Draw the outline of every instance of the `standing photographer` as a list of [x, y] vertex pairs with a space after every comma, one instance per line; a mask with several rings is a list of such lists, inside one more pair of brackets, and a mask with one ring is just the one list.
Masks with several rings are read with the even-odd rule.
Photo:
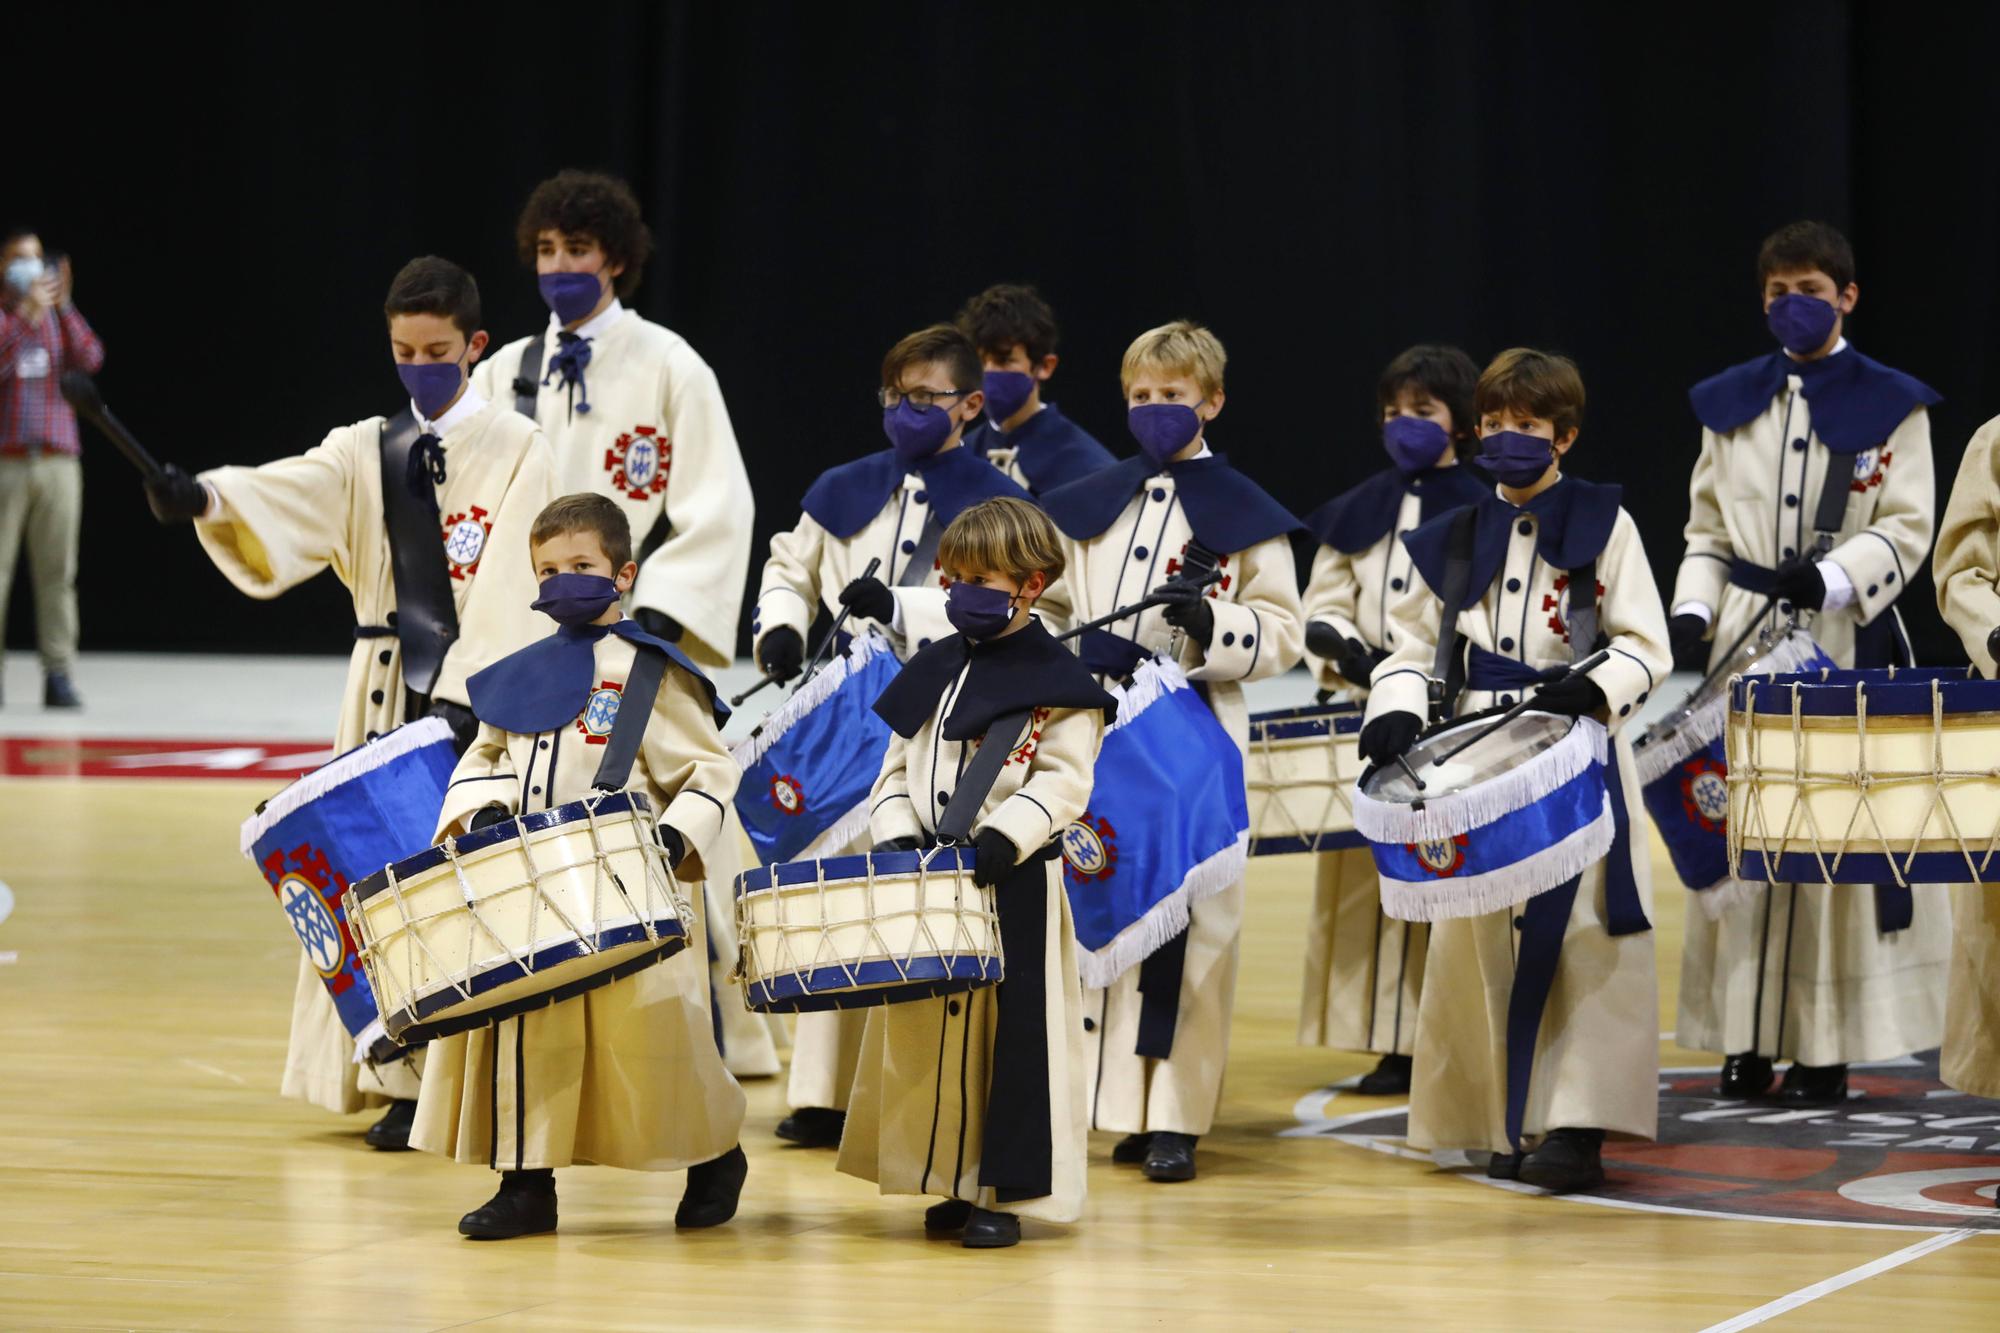
[[74, 709], [82, 704], [71, 680], [78, 638], [76, 589], [82, 486], [76, 414], [58, 391], [60, 376], [69, 368], [95, 374], [105, 358], [100, 340], [71, 302], [72, 271], [66, 255], [47, 263], [37, 234], [15, 227], [0, 244], [0, 408], [0, 631], [4, 629], [16, 555], [25, 535], [34, 590], [38, 646], [45, 674], [44, 706]]

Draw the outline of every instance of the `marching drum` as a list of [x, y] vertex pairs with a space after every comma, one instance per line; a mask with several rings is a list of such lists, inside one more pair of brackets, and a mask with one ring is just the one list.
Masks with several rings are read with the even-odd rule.
[[[1405, 755], [1409, 771], [1399, 764], [1371, 771], [1355, 795], [1355, 823], [1369, 840], [1380, 877], [1383, 911], [1398, 920], [1423, 921], [1478, 916], [1522, 903], [1575, 877], [1610, 852], [1615, 832], [1607, 786], [1608, 736], [1600, 723], [1530, 711], [1519, 715], [1440, 765], [1434, 761], [1492, 722], [1490, 718], [1461, 719], [1425, 735]], [[1410, 771], [1423, 780], [1421, 791], [1411, 780]]]
[[358, 924], [362, 955], [390, 1036], [409, 1043], [468, 1030], [583, 993], [665, 959], [685, 946], [689, 908], [656, 837], [650, 804], [641, 792], [604, 793], [464, 834], [386, 867], [355, 886], [348, 895], [348, 919]]
[[1250, 856], [1340, 850], [1367, 846], [1367, 840], [1355, 829], [1352, 793], [1365, 767], [1358, 754], [1358, 737], [1363, 721], [1364, 704], [1344, 702], [1265, 712], [1250, 717], [1246, 772], [1251, 833]]
[[1003, 958], [993, 890], [973, 885], [971, 850], [943, 848], [928, 852], [875, 853], [777, 864], [745, 871], [736, 878], [739, 965], [749, 1007], [768, 1012], [805, 1012], [899, 1003], [996, 984], [1003, 979]]
[[1730, 684], [1728, 732], [1728, 851], [1733, 874], [1753, 882], [1876, 885], [2000, 880], [2000, 682], [1981, 680], [1970, 668], [1826, 670], [1784, 676], [1739, 678]]

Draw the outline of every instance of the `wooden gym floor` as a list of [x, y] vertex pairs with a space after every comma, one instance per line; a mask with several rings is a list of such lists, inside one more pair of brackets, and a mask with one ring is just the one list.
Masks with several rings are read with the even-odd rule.
[[[1383, 1104], [1319, 1088], [1364, 1071], [1367, 1059], [1292, 1044], [1310, 865], [1297, 856], [1254, 862], [1227, 1106], [1191, 1184], [1158, 1186], [1108, 1162], [1109, 1136], [1097, 1136], [1087, 1218], [1073, 1229], [1032, 1226], [1021, 1248], [981, 1254], [923, 1238], [920, 1199], [888, 1199], [832, 1169], [832, 1153], [782, 1147], [770, 1131], [783, 1111], [780, 1079], [748, 1083], [750, 1177], [738, 1219], [717, 1231], [676, 1235], [670, 1219], [682, 1180], [586, 1168], [562, 1173], [560, 1233], [495, 1245], [460, 1240], [455, 1218], [490, 1193], [493, 1176], [423, 1155], [372, 1153], [360, 1139], [370, 1117], [337, 1118], [276, 1095], [296, 949], [256, 875], [236, 853], [237, 823], [272, 781], [0, 780], [0, 1326], [323, 1330], [762, 1328], [1406, 1328], [1689, 1329], [1732, 1327], [1991, 1329], [2000, 1323], [2000, 1235], [1800, 1225], [1626, 1210], [1497, 1189], [1475, 1177], [1318, 1136], [1279, 1137], [1305, 1113], [1330, 1117]], [[1660, 894], [1661, 1031], [1671, 1028], [1682, 895]], [[1664, 1045], [1667, 1066], [1705, 1061]]]

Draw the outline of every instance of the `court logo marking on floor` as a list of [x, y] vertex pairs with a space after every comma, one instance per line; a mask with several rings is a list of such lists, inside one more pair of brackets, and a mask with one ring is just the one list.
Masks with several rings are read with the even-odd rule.
[[[1968, 1228], [2000, 1232], [1995, 1193], [2000, 1184], [2000, 1104], [1948, 1089], [1939, 1079], [1937, 1051], [1904, 1060], [1852, 1067], [1849, 1102], [1838, 1108], [1793, 1109], [1771, 1100], [1744, 1102], [1717, 1097], [1714, 1068], [1663, 1070], [1658, 1143], [1606, 1143], [1606, 1186], [1571, 1198], [1600, 1205], [1663, 1212], [1802, 1224], [1925, 1230]], [[1282, 1132], [1288, 1137], [1319, 1137], [1420, 1162], [1433, 1159], [1406, 1146], [1408, 1105], [1346, 1108], [1364, 1100], [1337, 1086], [1307, 1095], [1293, 1108], [1300, 1125]], [[1439, 1162], [1480, 1183], [1526, 1192], [1538, 1192], [1516, 1183], [1491, 1181], [1462, 1154], [1447, 1154]]]

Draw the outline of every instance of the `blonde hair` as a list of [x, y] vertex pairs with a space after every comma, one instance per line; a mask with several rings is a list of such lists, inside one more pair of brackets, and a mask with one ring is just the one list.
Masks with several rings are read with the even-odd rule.
[[620, 569], [632, 559], [632, 541], [629, 521], [617, 503], [594, 491], [566, 495], [552, 501], [539, 512], [532, 525], [530, 536], [531, 549], [557, 536], [578, 532], [590, 532], [598, 537], [603, 550], [614, 570]]
[[1143, 371], [1154, 371], [1170, 375], [1186, 375], [1195, 380], [1204, 397], [1223, 391], [1227, 354], [1219, 339], [1207, 328], [1187, 320], [1177, 320], [1142, 333], [1128, 346], [1121, 364], [1121, 392], [1129, 393], [1134, 379]]
[[942, 533], [937, 551], [940, 567], [953, 577], [992, 570], [1020, 582], [1039, 570], [1051, 584], [1062, 575], [1066, 564], [1055, 525], [1038, 507], [1020, 498], [1003, 496], [986, 500], [960, 513]]

